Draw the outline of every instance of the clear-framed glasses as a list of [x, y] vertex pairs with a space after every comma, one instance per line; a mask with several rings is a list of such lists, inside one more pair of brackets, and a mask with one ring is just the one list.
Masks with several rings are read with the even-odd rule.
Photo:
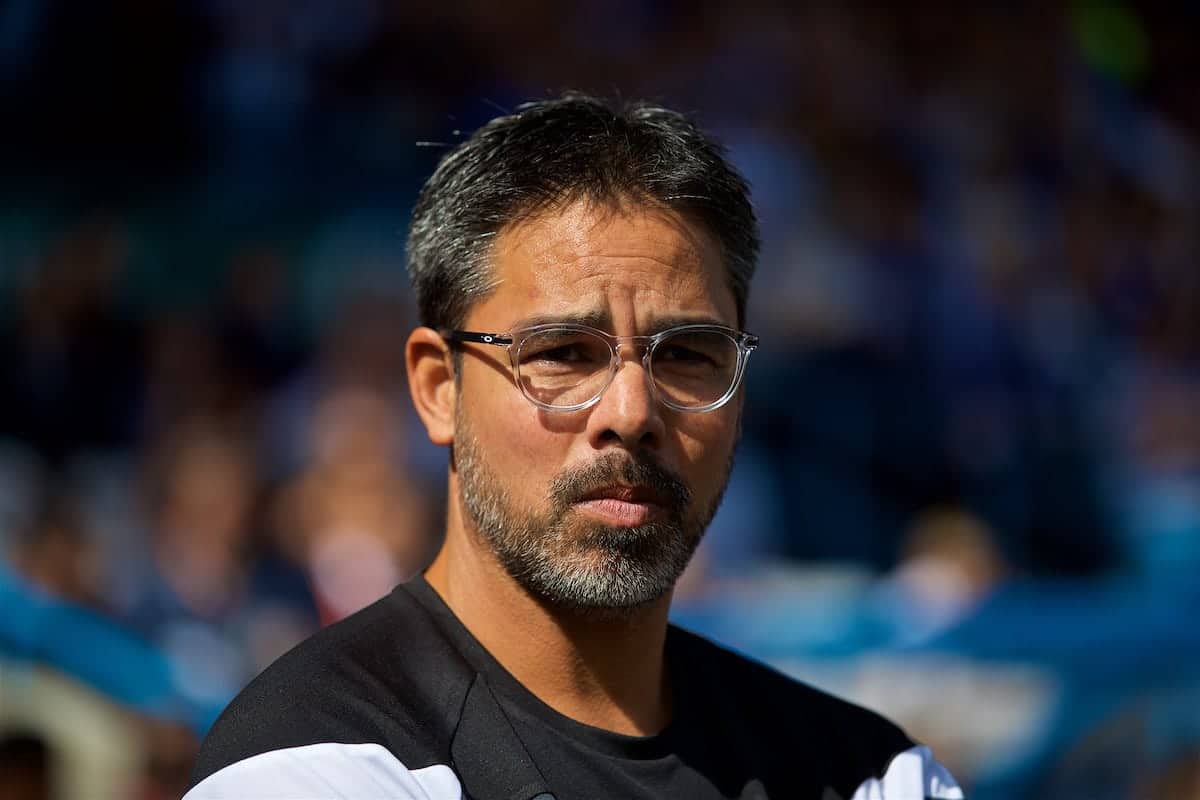
[[630, 346], [643, 348], [642, 362], [656, 400], [673, 409], [692, 413], [712, 411], [721, 407], [734, 396], [742, 378], [750, 354], [758, 345], [759, 337], [716, 324], [702, 323], [681, 325], [647, 336], [616, 336], [585, 325], [566, 323], [539, 324], [505, 333], [489, 333], [444, 329], [438, 332], [447, 341], [479, 343], [506, 348], [517, 384], [527, 399], [537, 407], [557, 413], [583, 410], [597, 403], [620, 369], [620, 348]]

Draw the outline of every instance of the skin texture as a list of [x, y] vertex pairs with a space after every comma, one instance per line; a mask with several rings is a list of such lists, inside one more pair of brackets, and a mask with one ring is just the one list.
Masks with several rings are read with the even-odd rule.
[[[704, 528], [725, 486], [738, 433], [741, 394], [713, 413], [693, 414], [673, 411], [654, 401], [638, 352], [623, 349], [621, 369], [597, 405], [572, 414], [545, 412], [528, 403], [515, 384], [505, 350], [484, 345], [464, 345], [461, 379], [455, 382], [449, 346], [432, 330], [418, 327], [407, 342], [407, 363], [413, 400], [433, 443], [468, 449], [473, 487], [485, 475], [491, 489], [501, 494], [510, 513], [525, 514], [527, 521], [558, 521], [555, 554], [586, 564], [603, 561], [603, 554], [589, 548], [587, 532], [617, 522], [603, 504], [575, 503], [565, 512], [551, 500], [556, 480], [594, 470], [600, 464], [653, 463], [684, 485], [689, 499], [679, 516]], [[674, 213], [630, 202], [616, 207], [577, 202], [536, 215], [500, 232], [491, 255], [498, 288], [470, 311], [464, 329], [504, 333], [532, 320], [591, 318], [591, 323], [617, 335], [644, 335], [681, 322], [718, 322], [735, 328], [738, 318], [716, 240]], [[652, 734], [670, 719], [670, 693], [662, 663], [670, 592], [611, 614], [557, 603], [511, 576], [463, 499], [463, 475], [451, 460], [446, 541], [425, 576], [467, 627], [511, 673], [544, 702], [577, 721], [628, 734]]]

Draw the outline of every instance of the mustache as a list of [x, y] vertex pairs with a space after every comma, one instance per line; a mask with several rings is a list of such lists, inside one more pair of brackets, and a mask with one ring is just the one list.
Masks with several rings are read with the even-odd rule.
[[595, 490], [619, 483], [644, 486], [658, 493], [670, 508], [680, 510], [688, 506], [692, 498], [692, 492], [678, 476], [645, 454], [625, 456], [615, 453], [611, 453], [586, 466], [577, 468], [564, 473], [555, 478], [550, 487], [550, 497], [559, 511], [564, 511]]

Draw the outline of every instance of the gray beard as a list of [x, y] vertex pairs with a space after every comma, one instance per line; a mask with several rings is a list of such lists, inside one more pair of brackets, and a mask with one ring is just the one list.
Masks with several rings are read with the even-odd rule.
[[[477, 441], [459, 413], [453, 452], [462, 506], [478, 538], [489, 547], [507, 573], [528, 592], [555, 607], [592, 617], [621, 618], [669, 593], [688, 564], [719, 505], [732, 468], [731, 456], [717, 494], [693, 514], [692, 492], [676, 477], [650, 458], [621, 451], [608, 453], [589, 466], [559, 475], [550, 486], [551, 511], [545, 515], [519, 510], [480, 454]], [[585, 517], [571, 507], [588, 492], [618, 481], [652, 487], [667, 500], [665, 518], [639, 526], [616, 527]]]

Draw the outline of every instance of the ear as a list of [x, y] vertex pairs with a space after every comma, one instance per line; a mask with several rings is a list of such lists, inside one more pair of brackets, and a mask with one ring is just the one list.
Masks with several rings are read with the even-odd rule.
[[450, 352], [444, 340], [433, 330], [427, 327], [418, 327], [409, 336], [406, 346], [406, 364], [410, 393], [416, 410], [426, 428], [430, 440], [435, 444], [446, 446], [453, 444], [455, 413], [457, 394]]

